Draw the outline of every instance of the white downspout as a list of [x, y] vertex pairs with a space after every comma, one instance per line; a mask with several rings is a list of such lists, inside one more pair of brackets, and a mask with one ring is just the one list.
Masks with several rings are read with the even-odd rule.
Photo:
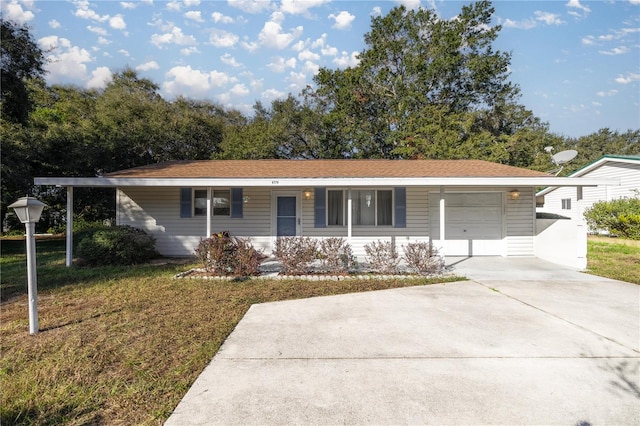
[[66, 267], [71, 267], [73, 259], [73, 186], [67, 186], [67, 206], [66, 229]]
[[581, 186], [576, 187], [577, 195], [576, 199], [577, 201], [576, 211], [577, 209], [576, 241], [577, 245], [576, 250], [576, 267], [580, 269], [587, 269], [587, 228], [584, 216], [583, 187]]

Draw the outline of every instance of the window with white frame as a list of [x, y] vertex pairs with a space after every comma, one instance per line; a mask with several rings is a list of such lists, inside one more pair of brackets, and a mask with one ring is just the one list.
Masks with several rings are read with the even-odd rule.
[[[230, 198], [230, 190], [213, 190], [213, 207], [212, 212], [213, 216], [230, 216], [231, 205]], [[207, 190], [202, 190], [198, 189], [193, 191], [193, 216], [206, 216], [207, 212]]]
[[562, 210], [571, 210], [571, 198], [567, 198], [565, 199], [561, 199]]
[[352, 190], [352, 224], [358, 226], [392, 226], [393, 197], [391, 190]]

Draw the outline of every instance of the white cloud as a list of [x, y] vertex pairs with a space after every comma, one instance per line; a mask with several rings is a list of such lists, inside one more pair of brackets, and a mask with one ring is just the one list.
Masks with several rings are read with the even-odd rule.
[[57, 29], [61, 27], [61, 25], [57, 20], [53, 19], [49, 21], [48, 24], [52, 29]]
[[611, 56], [619, 55], [628, 53], [630, 49], [628, 47], [624, 46], [620, 46], [611, 49], [607, 51], [599, 51], [600, 54]]
[[134, 9], [137, 7], [137, 3], [133, 2], [131, 2], [121, 1], [120, 4], [122, 8], [127, 9]]
[[196, 53], [200, 53], [200, 52], [195, 46], [191, 46], [191, 47], [184, 48], [180, 50], [181, 55], [185, 56], [189, 56], [192, 54]]
[[242, 41], [241, 44], [242, 48], [243, 48], [251, 53], [256, 51], [260, 48], [260, 44], [256, 42], [252, 42]]
[[139, 65], [135, 68], [136, 70], [141, 71], [156, 70], [160, 68], [158, 63], [155, 61], [150, 61]]
[[299, 26], [293, 29], [289, 33], [285, 33], [279, 23], [274, 21], [269, 21], [265, 23], [258, 37], [259, 41], [262, 46], [278, 49], [280, 50], [285, 48], [295, 40], [301, 36], [303, 31], [303, 27]]
[[195, 70], [188, 66], [177, 66], [172, 68], [166, 73], [167, 81], [162, 84], [163, 89], [170, 95], [174, 96], [183, 95], [198, 96], [202, 97], [210, 90], [216, 87], [222, 87], [235, 80], [224, 73], [216, 71], [207, 72], [203, 72], [199, 70]]
[[547, 25], [559, 25], [567, 23], [560, 19], [560, 15], [548, 12], [538, 11], [534, 12], [537, 21], [543, 22]]
[[303, 15], [308, 15], [311, 8], [317, 7], [330, 2], [330, 0], [303, 0], [305, 1], [297, 0], [282, 0], [280, 10], [286, 13], [294, 15], [300, 14]]
[[228, 0], [228, 5], [237, 8], [245, 12], [253, 14], [257, 14], [271, 9], [272, 7], [270, 0]]
[[256, 79], [251, 76], [249, 80], [250, 82], [249, 81], [250, 86], [253, 91], [258, 91], [262, 90], [264, 82], [264, 79]]
[[248, 88], [243, 84], [235, 84], [230, 91], [231, 94], [236, 97], [245, 96], [249, 94], [250, 92]]
[[105, 45], [107, 45], [111, 43], [109, 40], [104, 37], [100, 36], [98, 39], [98, 44]]
[[288, 88], [291, 92], [296, 93], [301, 91], [307, 86], [306, 73], [298, 73], [291, 71], [289, 76], [286, 80], [290, 83]]
[[569, 0], [566, 6], [570, 9], [567, 13], [577, 18], [583, 18], [587, 16], [591, 11], [589, 7], [584, 5], [580, 3], [580, 0]]
[[380, 6], [374, 6], [369, 16], [376, 17], [382, 16], [382, 11]]
[[119, 30], [123, 30], [126, 29], [126, 24], [122, 15], [115, 15], [109, 19], [109, 24], [111, 28]]
[[108, 67], [98, 67], [91, 73], [91, 77], [86, 83], [85, 87], [89, 89], [101, 89], [106, 87], [106, 85], [112, 81], [112, 74]]
[[117, 51], [119, 52], [118, 53], [122, 54], [123, 56], [130, 57], [130, 53], [126, 50], [125, 49], [121, 49]]
[[350, 54], [347, 52], [343, 51], [340, 57], [336, 57], [333, 61], [337, 66], [341, 68], [354, 67], [358, 65], [359, 61], [358, 57], [359, 53], [355, 51]]
[[235, 68], [239, 68], [243, 66], [242, 64], [237, 62], [235, 58], [230, 53], [226, 53], [219, 58], [222, 62]]
[[51, 83], [58, 83], [67, 82], [75, 80], [84, 81], [87, 76], [87, 68], [85, 64], [94, 61], [89, 52], [85, 49], [72, 45], [68, 39], [53, 35], [41, 38], [38, 42], [42, 49], [49, 52], [46, 56], [47, 61], [45, 67], [48, 72], [46, 78]]
[[282, 73], [288, 68], [294, 69], [296, 66], [296, 58], [290, 58], [286, 61], [283, 57], [277, 56], [273, 57], [271, 61], [267, 66], [271, 71], [278, 73]]
[[156, 47], [161, 48], [168, 44], [187, 45], [196, 45], [196, 40], [193, 36], [189, 35], [185, 35], [179, 27], [174, 27], [169, 33], [161, 34], [152, 34], [151, 41]]
[[4, 1], [0, 3], [2, 12], [4, 15], [3, 19], [11, 20], [16, 22], [22, 24], [26, 23], [30, 21], [35, 17], [34, 13], [28, 10], [24, 10], [21, 4], [16, 0], [12, 0], [8, 2]]
[[628, 73], [626, 77], [621, 75], [615, 79], [615, 82], [621, 84], [626, 84], [630, 83], [634, 81], [640, 81], [640, 74], [630, 73]]
[[210, 36], [210, 43], [217, 47], [231, 47], [235, 45], [239, 41], [239, 37], [233, 33], [222, 30], [216, 29], [212, 29]]
[[107, 21], [109, 19], [109, 15], [104, 15], [102, 16], [93, 10], [89, 8], [89, 0], [77, 0], [73, 2], [76, 7], [76, 10], [74, 14], [75, 16], [83, 19], [87, 19], [96, 21], [101, 22]]
[[334, 19], [335, 23], [332, 27], [340, 30], [347, 30], [351, 28], [351, 25], [355, 18], [355, 16], [346, 11], [342, 11], [337, 15], [331, 14], [327, 17], [330, 19]]
[[182, 6], [182, 4], [176, 0], [172, 0], [172, 1], [167, 3], [167, 9], [171, 11], [178, 12], [181, 10]]
[[522, 29], [525, 30], [531, 29], [536, 27], [536, 22], [532, 19], [528, 19], [520, 21], [514, 21], [510, 19], [506, 19], [502, 25], [503, 27], [508, 28]]
[[261, 98], [265, 100], [268, 104], [275, 100], [285, 98], [287, 95], [287, 93], [280, 91], [276, 89], [268, 89], [261, 94]]
[[198, 22], [204, 22], [204, 21], [201, 15], [201, 11], [189, 11], [184, 14], [185, 18]]
[[95, 27], [90, 25], [86, 27], [87, 29], [88, 30], [94, 33], [99, 35], [104, 36], [108, 35], [108, 32], [104, 29], [100, 27]]
[[640, 5], [640, 0], [629, 0], [630, 3], [634, 5]]
[[396, 3], [403, 5], [408, 9], [411, 10], [417, 9], [421, 7], [421, 1], [419, 0], [396, 0]]
[[233, 23], [234, 19], [219, 12], [214, 12], [211, 14], [212, 20], [213, 18], [214, 23], [221, 23], [226, 24]]
[[314, 75], [318, 74], [320, 66], [318, 64], [311, 61], [306, 61], [303, 66], [302, 68], [304, 72], [310, 73]]
[[582, 41], [582, 44], [587, 45], [593, 45], [594, 43], [594, 37], [589, 35], [590, 36], [583, 37], [581, 41]]
[[316, 61], [320, 59], [320, 55], [307, 49], [305, 49], [298, 54], [298, 58], [303, 61], [308, 60], [312, 60]]
[[201, 1], [199, 0], [183, 0], [185, 6], [190, 7], [194, 7], [200, 5]]
[[614, 89], [607, 91], [600, 91], [596, 93], [597, 96], [602, 97], [607, 97], [612, 96], [618, 93], [618, 90]]

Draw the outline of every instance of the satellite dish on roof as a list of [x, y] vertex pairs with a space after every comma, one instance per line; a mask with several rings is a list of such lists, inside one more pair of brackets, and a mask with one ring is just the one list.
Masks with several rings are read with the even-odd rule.
[[552, 162], [557, 165], [561, 165], [566, 163], [570, 161], [576, 157], [578, 153], [576, 150], [564, 150], [566, 151], [562, 151], [555, 154], [551, 157]]
[[553, 164], [560, 167], [549, 172], [557, 177], [563, 169], [564, 165], [576, 157], [578, 153], [576, 150], [566, 150], [557, 153], [551, 156], [551, 160]]

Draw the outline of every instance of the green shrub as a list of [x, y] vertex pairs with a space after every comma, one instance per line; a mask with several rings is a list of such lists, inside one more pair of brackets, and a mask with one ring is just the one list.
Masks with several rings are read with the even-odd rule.
[[629, 198], [625, 199], [618, 199], [610, 201], [603, 201], [595, 203], [591, 208], [585, 210], [584, 215], [591, 232], [596, 232], [599, 230], [605, 230], [611, 235], [636, 240], [640, 240], [640, 198]]
[[210, 238], [201, 240], [195, 252], [202, 263], [206, 271], [212, 273], [219, 275], [232, 276], [251, 276], [259, 274], [259, 265], [265, 257], [251, 245], [249, 241], [234, 237], [225, 231], [213, 234]]
[[125, 265], [142, 263], [158, 256], [155, 246], [155, 238], [140, 229], [126, 226], [102, 227], [81, 231], [77, 237], [76, 254], [83, 264], [94, 265]]
[[318, 258], [317, 241], [309, 237], [281, 237], [276, 240], [273, 254], [281, 264], [284, 270], [283, 272], [288, 275], [299, 275], [304, 274], [310, 271], [311, 266], [310, 264]]

